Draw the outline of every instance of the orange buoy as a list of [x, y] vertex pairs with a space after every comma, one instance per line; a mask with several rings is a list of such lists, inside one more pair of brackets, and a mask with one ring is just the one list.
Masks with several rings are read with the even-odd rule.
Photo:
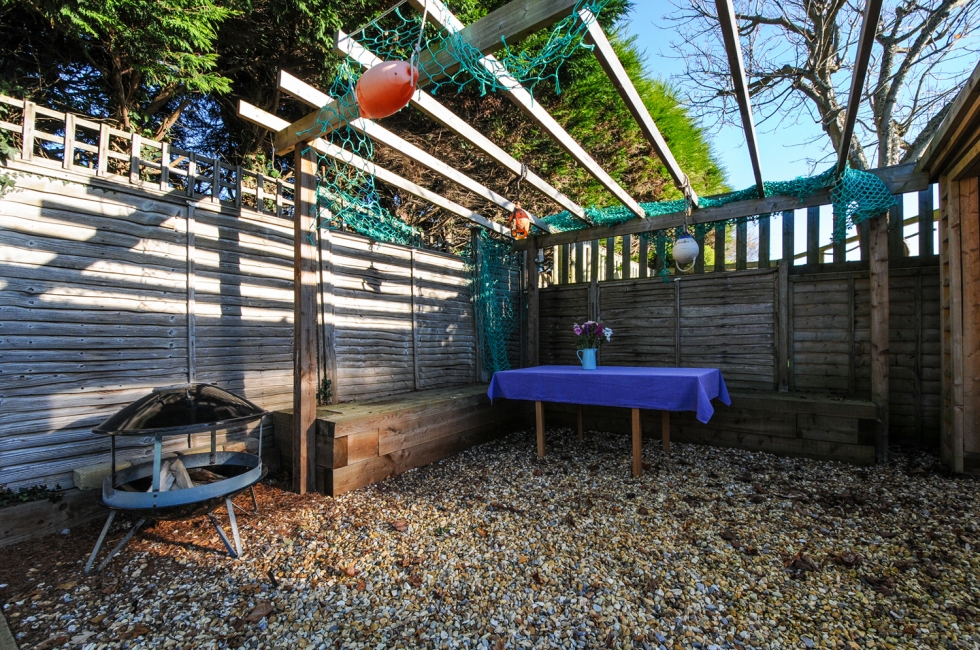
[[511, 233], [514, 238], [518, 240], [524, 239], [529, 235], [530, 229], [530, 217], [527, 212], [522, 209], [519, 202], [515, 202], [515, 207], [508, 220], [507, 224], [511, 229]]
[[360, 117], [372, 119], [384, 118], [393, 114], [408, 104], [415, 90], [418, 79], [418, 70], [406, 61], [386, 61], [367, 70], [358, 80], [355, 91]]

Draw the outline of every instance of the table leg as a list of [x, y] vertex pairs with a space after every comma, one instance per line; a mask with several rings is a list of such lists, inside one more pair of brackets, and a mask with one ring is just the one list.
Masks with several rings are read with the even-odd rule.
[[577, 430], [578, 440], [581, 441], [584, 439], [583, 414], [583, 409], [582, 405], [577, 405]]
[[633, 454], [633, 463], [632, 470], [634, 478], [642, 476], [642, 432], [640, 416], [640, 410], [637, 408], [632, 408], [632, 432]]
[[662, 448], [665, 454], [670, 452], [670, 412], [665, 409], [662, 413]]
[[537, 439], [537, 452], [539, 458], [543, 458], [545, 454], [545, 435], [544, 416], [543, 403], [540, 401], [535, 401]]

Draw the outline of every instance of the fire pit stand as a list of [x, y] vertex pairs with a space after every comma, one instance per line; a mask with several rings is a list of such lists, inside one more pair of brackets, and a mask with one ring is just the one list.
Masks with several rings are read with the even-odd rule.
[[[127, 406], [94, 429], [93, 433], [111, 436], [111, 474], [103, 482], [103, 502], [111, 511], [84, 569], [85, 574], [90, 572], [100, 549], [119, 511], [137, 516], [137, 522], [99, 565], [98, 571], [102, 570], [148, 520], [171, 520], [188, 518], [204, 514], [211, 522], [231, 557], [236, 559], [242, 555], [242, 546], [232, 499], [247, 489], [251, 492], [254, 515], [258, 512], [253, 486], [266, 474], [261, 455], [265, 410], [233, 394], [209, 384], [191, 384], [159, 389]], [[217, 429], [247, 424], [259, 420], [259, 453], [217, 451]], [[118, 435], [152, 437], [153, 460], [116, 471], [116, 439]], [[210, 431], [210, 452], [163, 458], [163, 438], [173, 436], [186, 436], [189, 449], [192, 444], [192, 434]], [[213, 512], [222, 504], [226, 506], [234, 543], [233, 547]], [[197, 470], [203, 475], [205, 480], [195, 483], [188, 472]]]

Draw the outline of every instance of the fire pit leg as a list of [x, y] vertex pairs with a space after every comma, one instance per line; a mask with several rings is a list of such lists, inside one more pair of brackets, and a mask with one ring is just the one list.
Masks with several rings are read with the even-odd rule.
[[242, 551], [241, 540], [236, 518], [234, 512], [234, 506], [231, 497], [226, 498], [226, 506], [228, 513], [230, 526], [232, 531], [238, 558], [242, 555]]
[[116, 515], [116, 510], [111, 510], [99, 537], [93, 550], [84, 568], [84, 573], [88, 575], [97, 555], [113, 522]]
[[[206, 514], [213, 525], [226, 548], [230, 556], [234, 559], [238, 559], [240, 553], [236, 553], [214, 514], [211, 512]], [[233, 529], [237, 534], [237, 526], [233, 525]]]
[[96, 572], [101, 572], [106, 567], [109, 562], [136, 533], [141, 526], [146, 522], [146, 518], [140, 518], [137, 522], [129, 531], [126, 535], [100, 564]]

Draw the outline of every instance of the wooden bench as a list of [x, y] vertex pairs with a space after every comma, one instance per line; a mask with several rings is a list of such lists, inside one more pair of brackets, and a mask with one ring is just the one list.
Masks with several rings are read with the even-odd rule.
[[[767, 452], [779, 455], [838, 461], [859, 465], [873, 465], [875, 461], [874, 434], [876, 407], [872, 402], [852, 399], [836, 399], [831, 396], [799, 393], [731, 392], [732, 404], [730, 408], [714, 400], [715, 414], [707, 424], [698, 423], [693, 413], [671, 413], [669, 438], [674, 441]], [[629, 414], [620, 409], [597, 407], [583, 407], [583, 424], [586, 429], [629, 432], [630, 428]], [[578, 415], [576, 405], [546, 404], [546, 414], [550, 421], [576, 428]], [[660, 437], [661, 433], [661, 419], [659, 411], [641, 411], [641, 424], [644, 434]]]
[[[315, 449], [316, 483], [318, 491], [334, 496], [436, 461], [473, 446], [533, 425], [533, 403], [497, 399], [492, 406], [486, 394], [487, 384], [474, 384], [453, 388], [413, 392], [380, 399], [318, 407]], [[292, 442], [292, 411], [288, 410], [274, 413], [276, 443], [286, 467], [291, 466]]]

